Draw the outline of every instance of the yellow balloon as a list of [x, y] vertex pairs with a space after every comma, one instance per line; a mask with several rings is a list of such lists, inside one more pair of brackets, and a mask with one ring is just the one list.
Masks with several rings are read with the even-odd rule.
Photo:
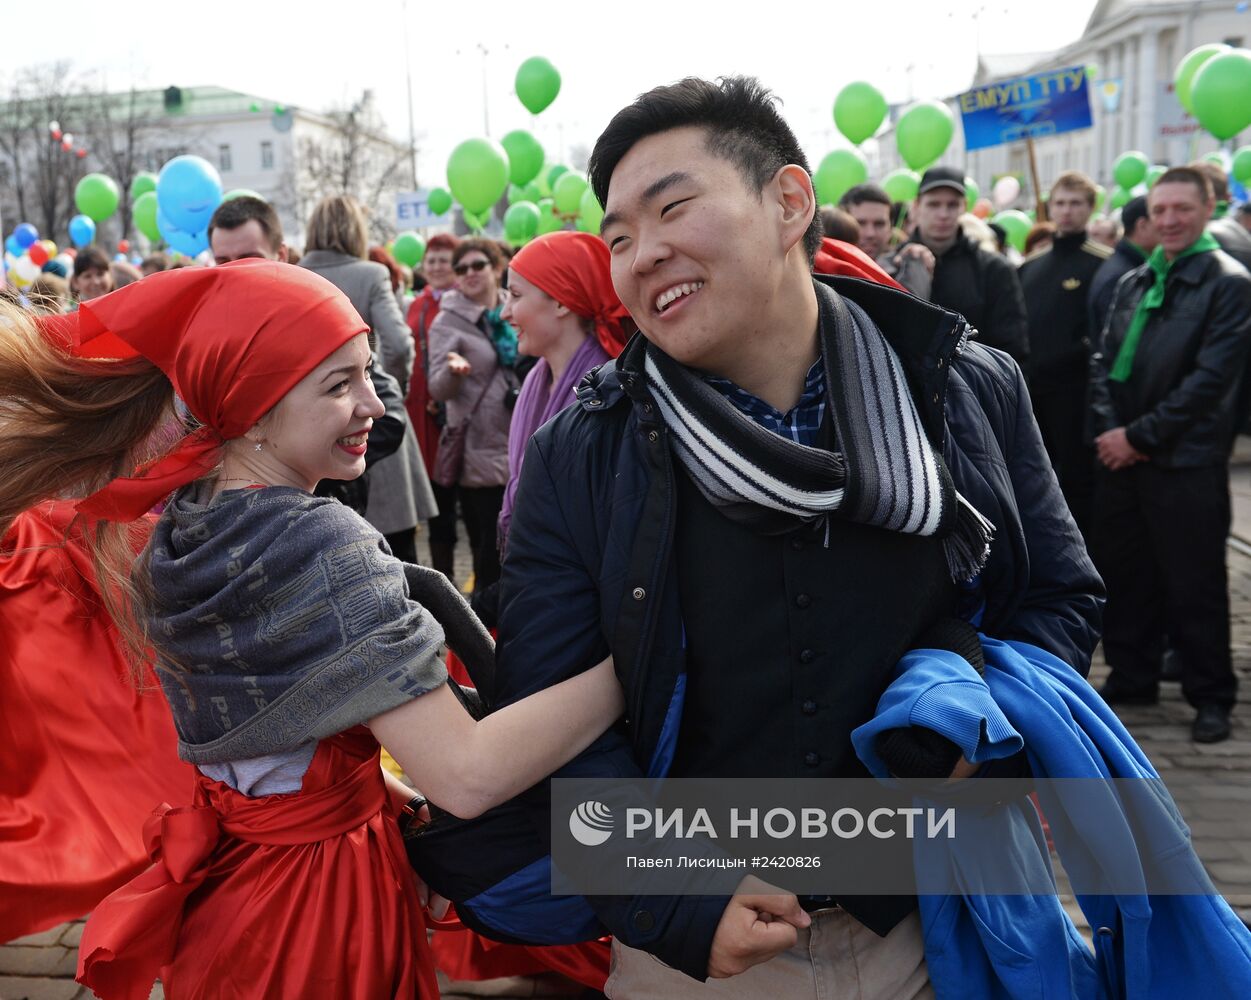
[[57, 245], [51, 239], [45, 239], [40, 242], [48, 252], [50, 258], [55, 257], [58, 251]]

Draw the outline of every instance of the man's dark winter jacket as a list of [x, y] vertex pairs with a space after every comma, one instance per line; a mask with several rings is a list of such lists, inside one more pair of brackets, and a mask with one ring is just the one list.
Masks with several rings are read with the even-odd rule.
[[[1016, 270], [1006, 258], [981, 247], [960, 231], [952, 247], [937, 257], [930, 296], [933, 303], [963, 315], [977, 332], [976, 339], [982, 344], [1005, 351], [1024, 368], [1028, 354], [1028, 324], [1024, 300]], [[921, 242], [919, 231], [912, 242]]]
[[1125, 275], [1118, 284], [1099, 352], [1092, 359], [1091, 403], [1095, 435], [1124, 425], [1130, 444], [1161, 468], [1192, 468], [1226, 463], [1235, 433], [1237, 401], [1251, 347], [1251, 274], [1223, 251], [1216, 250], [1180, 259], [1168, 275], [1163, 306], [1151, 314], [1138, 344], [1130, 378], [1122, 384], [1108, 378], [1140, 300], [1154, 281], [1150, 266], [1144, 265]]
[[1108, 248], [1089, 239], [1082, 232], [1074, 235], [1057, 236], [1050, 247], [1032, 255], [1024, 261], [1018, 272], [1029, 319], [1029, 377], [1031, 389], [1059, 389], [1085, 385], [1092, 346], [1089, 325], [1088, 297], [1094, 277], [1100, 266], [1110, 255]]
[[1123, 238], [1118, 243], [1111, 256], [1100, 265], [1092, 281], [1089, 300], [1090, 314], [1090, 330], [1092, 346], [1098, 344], [1108, 316], [1117, 284], [1123, 275], [1145, 263], [1146, 255], [1137, 245]]
[[[686, 661], [674, 539], [677, 473], [668, 438], [642, 372], [643, 341], [637, 336], [619, 359], [591, 372], [578, 389], [578, 403], [539, 430], [528, 447], [502, 582], [501, 623], [494, 705], [504, 705], [577, 673], [611, 652], [626, 694], [625, 720], [559, 773], [563, 776], [625, 777], [668, 774], [681, 720]], [[863, 306], [899, 354], [928, 434], [941, 448], [959, 492], [998, 527], [990, 558], [980, 579], [986, 605], [981, 627], [987, 634], [1039, 644], [1085, 674], [1099, 633], [1103, 589], [1057, 485], [1037, 430], [1021, 372], [1007, 355], [972, 342], [959, 350], [967, 325], [960, 316], [889, 288], [856, 279], [833, 277], [816, 279]], [[675, 968], [702, 980], [725, 897], [617, 897], [590, 900], [602, 923], [625, 944], [647, 950]], [[536, 827], [547, 827], [546, 786], [527, 792]]]

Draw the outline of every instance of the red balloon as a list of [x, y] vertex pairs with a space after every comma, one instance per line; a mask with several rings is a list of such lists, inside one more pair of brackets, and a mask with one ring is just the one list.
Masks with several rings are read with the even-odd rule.
[[51, 135], [54, 140], [61, 140], [63, 132], [58, 128], [51, 130]]
[[62, 149], [67, 152], [71, 151], [72, 147], [72, 143], [66, 142], [62, 142]]
[[77, 157], [81, 159], [86, 157], [87, 153], [86, 149], [81, 148], [76, 151]]
[[49, 260], [49, 254], [46, 248], [38, 241], [30, 245], [27, 252], [32, 262], [41, 267]]
[[130, 249], [130, 245], [128, 240], [123, 238], [117, 242], [117, 250], [122, 253], [128, 253]]

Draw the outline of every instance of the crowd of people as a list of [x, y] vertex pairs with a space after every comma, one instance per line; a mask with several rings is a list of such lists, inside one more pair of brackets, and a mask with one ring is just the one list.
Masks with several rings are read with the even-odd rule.
[[[158, 977], [169, 996], [437, 997], [436, 964], [455, 977], [553, 969], [612, 997], [823, 996], [821, 982], [866, 999], [950, 995], [931, 914], [913, 896], [791, 895], [748, 875], [733, 896], [593, 896], [593, 932], [549, 948], [539, 926], [502, 947], [447, 921], [429, 878], [463, 910], [546, 856], [547, 776], [800, 778], [869, 776], [850, 734], [871, 720], [904, 655], [939, 650], [986, 676], [991, 639], [1061, 665], [1078, 702], [1099, 637], [1112, 674], [1099, 693], [1110, 705], [1153, 703], [1161, 680], [1180, 679], [1200, 743], [1227, 739], [1235, 697], [1225, 563], [1231, 449], [1251, 404], [1251, 215], [1226, 215], [1224, 176], [1206, 164], [1170, 168], [1115, 217], [1095, 218], [1096, 184], [1076, 171], [1056, 178], [1023, 258], [967, 207], [963, 168], [930, 167], [910, 205], [867, 183], [820, 210], [805, 157], [768, 90], [739, 77], [660, 86], [617, 113], [594, 146], [588, 177], [605, 212], [601, 233], [553, 232], [514, 249], [482, 236], [433, 235], [415, 273], [369, 242], [367, 209], [343, 195], [318, 203], [297, 256], [271, 204], [247, 195], [221, 203], [208, 226], [211, 267], [149, 256], [138, 271], [85, 247], [65, 273], [0, 301], [1, 615], [19, 621], [15, 594], [40, 579], [39, 601], [86, 623], [77, 650], [111, 643], [111, 678], [157, 679], [169, 711], [152, 716], [153, 694], [101, 721], [151, 779], [128, 790], [112, 749], [76, 779], [110, 768], [111, 807], [26, 829], [0, 876], [35, 900], [11, 929], [24, 934], [90, 907], [78, 978], [104, 998], [144, 996]], [[958, 781], [1041, 770], [1033, 748], [989, 765], [933, 724], [887, 728], [874, 745], [895, 776]], [[1154, 952], [1156, 982], [1251, 986], [1251, 936], [1219, 903], [1207, 931]], [[115, 830], [101, 870], [58, 892], [66, 873], [31, 859], [63, 842], [66, 819]], [[90, 685], [72, 649], [50, 659], [31, 641], [13, 665]], [[1113, 948], [1038, 974], [1076, 984], [1130, 960]], [[449, 864], [404, 845], [434, 817], [455, 820]], [[47, 684], [20, 703], [56, 741], [54, 690]], [[37, 815], [58, 774], [28, 785], [25, 808]], [[457, 579], [455, 552], [462, 523], [473, 571]], [[997, 976], [1003, 957], [983, 942], [973, 950]], [[154, 785], [174, 797], [152, 815]], [[384, 748], [410, 783], [380, 766]]]

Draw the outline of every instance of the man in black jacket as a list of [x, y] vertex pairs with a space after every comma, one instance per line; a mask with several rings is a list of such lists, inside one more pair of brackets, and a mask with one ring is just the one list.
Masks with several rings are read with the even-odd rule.
[[[804, 155], [767, 91], [752, 80], [729, 77], [718, 84], [691, 79], [644, 94], [614, 118], [596, 145], [588, 172], [605, 210], [601, 233], [611, 250], [614, 287], [642, 329], [617, 360], [587, 375], [574, 407], [539, 431], [528, 447], [503, 582], [495, 704], [507, 704], [612, 652], [627, 697], [627, 719], [562, 773], [612, 777], [794, 778], [864, 776], [848, 734], [870, 717], [901, 653], [947, 628], [968, 638], [961, 598], [984, 603], [984, 630], [1043, 646], [1085, 673], [1097, 635], [1101, 587], [1056, 484], [1029, 410], [1020, 371], [1008, 356], [970, 341], [963, 317], [869, 280], [813, 277], [815, 199]], [[616, 940], [610, 996], [815, 996], [793, 985], [846, 974], [845, 989], [865, 998], [928, 996], [922, 945], [913, 897], [769, 897], [748, 881], [734, 898], [653, 895], [594, 897], [588, 902]], [[881, 479], [920, 469], [879, 431], [899, 431], [921, 455], [938, 456], [966, 504], [929, 504], [917, 479], [880, 493]], [[855, 511], [824, 488], [833, 452], [865, 471]], [[890, 348], [890, 365], [839, 364], [839, 345], [854, 326], [867, 350]], [[935, 748], [929, 773], [968, 775], [957, 749]], [[907, 531], [903, 521], [945, 509], [948, 526], [932, 535]], [[958, 522], [983, 568], [975, 580], [952, 544]], [[894, 404], [865, 421], [856, 409], [871, 396]], [[788, 478], [811, 463], [817, 478], [797, 494]], [[990, 550], [972, 508], [996, 526]], [[694, 980], [741, 975], [710, 992]], [[929, 742], [922, 729], [897, 730], [911, 741]], [[980, 644], [960, 648], [976, 660]]]
[[976, 339], [985, 345], [1005, 351], [1024, 368], [1028, 354], [1028, 324], [1024, 300], [1016, 271], [1006, 258], [981, 247], [963, 233], [958, 219], [967, 207], [963, 172], [950, 167], [933, 167], [925, 172], [920, 183], [916, 209], [918, 225], [911, 241], [926, 245], [936, 257], [930, 298], [934, 303], [962, 314], [976, 331]]
[[1121, 219], [1124, 233], [1111, 255], [1098, 269], [1090, 286], [1090, 328], [1092, 341], [1096, 341], [1103, 331], [1117, 284], [1123, 275], [1143, 264], [1158, 242], [1148, 212], [1146, 195], [1132, 198], [1122, 209]]
[[1155, 703], [1165, 632], [1182, 661], [1182, 693], [1197, 710], [1191, 733], [1197, 742], [1217, 742], [1228, 738], [1237, 682], [1232, 670], [1225, 548], [1230, 522], [1228, 459], [1234, 434], [1238, 388], [1251, 346], [1251, 273], [1222, 251], [1205, 228], [1214, 196], [1205, 174], [1188, 167], [1167, 170], [1148, 194], [1150, 214], [1160, 242], [1146, 264], [1121, 278], [1101, 346], [1092, 363], [1092, 405], [1100, 470], [1096, 478], [1095, 552], [1109, 592], [1104, 641], [1105, 657], [1113, 670], [1102, 692], [1109, 703]]
[[1093, 482], [1094, 455], [1086, 437], [1086, 389], [1091, 348], [1088, 300], [1095, 274], [1112, 253], [1107, 247], [1088, 238], [1086, 227], [1095, 206], [1096, 190], [1094, 183], [1080, 172], [1065, 172], [1053, 183], [1047, 209], [1057, 231], [1051, 245], [1029, 256], [1018, 270], [1029, 319], [1029, 381], [1033, 410], [1064, 495], [1082, 533], [1089, 541]]

